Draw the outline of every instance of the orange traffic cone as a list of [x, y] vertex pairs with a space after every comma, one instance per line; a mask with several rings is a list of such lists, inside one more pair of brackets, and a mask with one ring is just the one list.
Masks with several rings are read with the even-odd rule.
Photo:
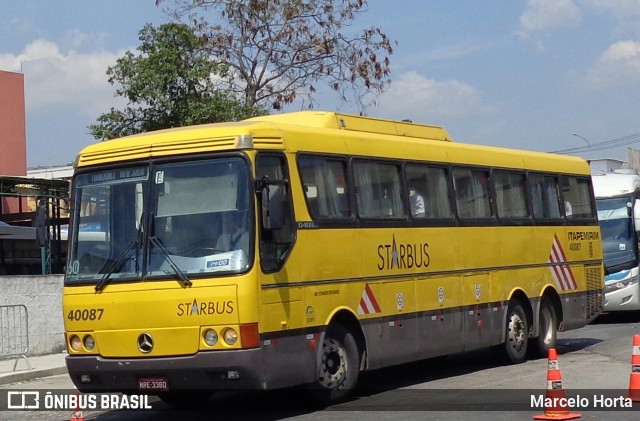
[[75, 394], [77, 399], [75, 407], [72, 411], [70, 421], [85, 421], [85, 420], [82, 409], [80, 407], [79, 399], [80, 393], [76, 392], [78, 393]]
[[73, 409], [71, 416], [70, 421], [85, 421], [85, 419], [83, 415], [83, 411], [78, 409], [74, 410]]
[[640, 402], [640, 335], [634, 335], [633, 340], [632, 354], [631, 361], [631, 370], [629, 386], [629, 396], [633, 402]]
[[577, 413], [570, 413], [567, 404], [566, 395], [562, 385], [562, 377], [559, 369], [556, 350], [552, 348], [549, 350], [548, 361], [547, 384], [546, 397], [545, 402], [545, 410], [543, 414], [533, 416], [533, 419], [540, 420], [567, 420], [581, 418], [581, 414]]

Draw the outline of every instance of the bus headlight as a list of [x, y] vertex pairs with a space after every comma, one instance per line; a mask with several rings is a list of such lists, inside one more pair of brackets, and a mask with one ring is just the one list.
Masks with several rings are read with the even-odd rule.
[[639, 280], [639, 276], [638, 275], [624, 280], [621, 280], [606, 284], [604, 289], [605, 293], [609, 293], [617, 291], [632, 285], [637, 284]]
[[224, 341], [226, 344], [231, 346], [235, 344], [237, 341], [238, 337], [237, 333], [234, 329], [230, 328], [229, 328], [225, 330], [223, 335]]
[[69, 345], [72, 350], [78, 352], [81, 350], [82, 346], [82, 342], [78, 335], [72, 335], [69, 339]]
[[218, 335], [215, 330], [211, 329], [207, 329], [204, 333], [203, 337], [205, 342], [208, 346], [213, 346], [217, 343], [218, 339]]
[[83, 341], [84, 347], [87, 351], [93, 351], [95, 348], [95, 340], [93, 336], [92, 335], [89, 335], [85, 336]]

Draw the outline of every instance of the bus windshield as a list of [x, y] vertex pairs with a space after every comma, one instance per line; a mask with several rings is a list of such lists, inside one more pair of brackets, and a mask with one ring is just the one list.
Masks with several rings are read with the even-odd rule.
[[633, 267], [636, 263], [636, 244], [633, 226], [633, 221], [630, 215], [632, 202], [632, 198], [629, 196], [620, 197], [597, 199], [598, 216], [601, 228], [602, 236], [604, 262], [608, 273], [615, 272]]
[[246, 161], [236, 157], [168, 163], [96, 171], [77, 174], [74, 193], [75, 218], [70, 233], [72, 239], [66, 281], [71, 282], [95, 282], [102, 287], [105, 283], [140, 280], [146, 278], [177, 278], [187, 285], [191, 282], [189, 278], [216, 273], [237, 273], [247, 269], [251, 260], [252, 222], [250, 178]]

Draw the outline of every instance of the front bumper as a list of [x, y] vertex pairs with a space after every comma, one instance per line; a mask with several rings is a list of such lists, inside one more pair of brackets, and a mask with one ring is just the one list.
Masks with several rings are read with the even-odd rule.
[[260, 349], [202, 352], [191, 356], [155, 358], [120, 359], [106, 359], [99, 356], [66, 356], [66, 363], [69, 375], [79, 391], [86, 393], [95, 392], [140, 392], [138, 382], [142, 378], [166, 378], [170, 390], [195, 390], [199, 389], [216, 390], [251, 390], [263, 388], [263, 369]]
[[640, 284], [635, 283], [631, 285], [615, 291], [605, 293], [604, 311], [619, 311], [640, 310]]

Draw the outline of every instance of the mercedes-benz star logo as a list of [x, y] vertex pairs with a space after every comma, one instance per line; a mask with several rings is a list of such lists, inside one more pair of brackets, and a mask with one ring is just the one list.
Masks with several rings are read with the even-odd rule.
[[138, 349], [143, 353], [147, 353], [151, 352], [154, 346], [154, 344], [152, 336], [148, 333], [143, 333], [138, 337], [137, 341]]

